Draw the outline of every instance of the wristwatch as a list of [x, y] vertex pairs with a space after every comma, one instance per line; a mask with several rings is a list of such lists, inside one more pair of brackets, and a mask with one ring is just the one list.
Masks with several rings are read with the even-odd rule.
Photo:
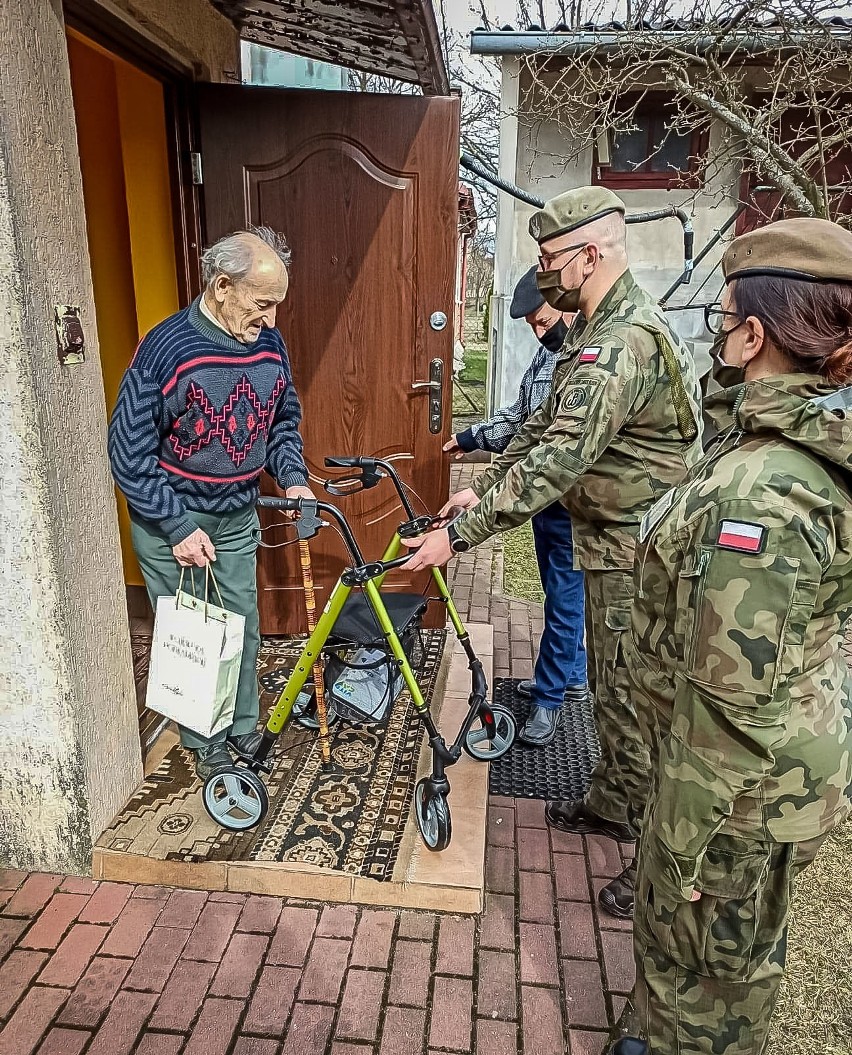
[[467, 552], [471, 547], [470, 543], [459, 535], [456, 529], [455, 524], [451, 522], [447, 527], [448, 536], [451, 548], [456, 553]]

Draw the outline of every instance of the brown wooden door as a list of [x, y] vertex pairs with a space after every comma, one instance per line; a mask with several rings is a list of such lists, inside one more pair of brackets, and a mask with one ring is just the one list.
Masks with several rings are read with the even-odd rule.
[[[437, 510], [449, 494], [449, 467], [441, 448], [451, 425], [452, 331], [458, 196], [458, 100], [208, 85], [198, 87], [207, 243], [248, 223], [268, 225], [286, 235], [293, 252], [290, 291], [277, 319], [290, 353], [296, 386], [303, 405], [306, 459], [316, 493], [331, 501], [318, 483], [332, 474], [322, 466], [326, 455], [412, 455], [396, 464], [431, 512]], [[261, 551], [259, 577], [261, 625], [263, 633], [290, 633], [305, 628], [296, 545], [280, 549]], [[338, 502], [352, 521], [365, 556], [378, 556], [401, 518], [399, 504], [389, 482]], [[347, 561], [341, 538], [328, 527], [310, 544], [321, 604]], [[444, 361], [443, 424], [439, 433], [429, 432], [429, 388], [412, 388], [414, 382], [428, 379], [431, 360]], [[389, 586], [424, 589], [428, 578], [395, 575]], [[435, 311], [445, 313], [449, 324], [439, 332], [429, 325]], [[279, 541], [293, 536], [292, 530], [271, 532]]]

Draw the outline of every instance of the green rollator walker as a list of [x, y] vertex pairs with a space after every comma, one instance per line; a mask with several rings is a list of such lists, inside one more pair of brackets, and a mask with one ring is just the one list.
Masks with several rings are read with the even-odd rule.
[[[314, 537], [323, 526], [336, 523], [352, 563], [344, 569], [278, 700], [268, 717], [259, 746], [253, 755], [240, 755], [232, 768], [208, 777], [203, 788], [203, 801], [209, 815], [224, 828], [236, 831], [252, 829], [263, 821], [270, 804], [261, 774], [273, 771], [272, 748], [292, 716], [311, 729], [319, 726], [302, 691], [320, 657], [341, 656], [359, 649], [380, 647], [404, 684], [427, 733], [432, 757], [431, 773], [417, 781], [414, 793], [415, 819], [426, 847], [439, 852], [449, 845], [452, 832], [447, 769], [459, 761], [463, 751], [476, 760], [488, 762], [501, 758], [512, 746], [516, 732], [516, 721], [507, 709], [489, 704], [487, 683], [481, 661], [475, 653], [440, 569], [431, 570], [438, 597], [432, 598], [415, 593], [381, 592], [386, 573], [407, 563], [410, 553], [399, 557], [403, 538], [416, 537], [435, 525], [435, 517], [416, 515], [404, 485], [390, 462], [372, 457], [326, 458], [325, 467], [355, 469], [355, 474], [325, 482], [326, 490], [341, 497], [374, 487], [384, 479], [392, 480], [407, 518], [398, 527], [380, 560], [366, 561], [346, 517], [337, 507], [315, 500], [260, 497], [259, 507], [300, 513], [295, 525], [300, 541]], [[419, 685], [404, 642], [416, 632], [430, 600], [444, 604], [471, 671], [471, 688], [467, 712], [454, 741], [448, 745], [436, 724]], [[329, 721], [343, 716], [330, 713]]]

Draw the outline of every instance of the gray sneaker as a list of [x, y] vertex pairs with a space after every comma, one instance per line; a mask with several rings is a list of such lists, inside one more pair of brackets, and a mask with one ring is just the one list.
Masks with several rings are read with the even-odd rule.
[[519, 740], [528, 746], [541, 747], [545, 746], [553, 740], [561, 724], [562, 718], [561, 711], [557, 709], [550, 709], [534, 705], [527, 720], [518, 735]]
[[214, 774], [233, 768], [234, 764], [232, 757], [223, 742], [217, 742], [194, 750], [195, 762], [195, 771], [199, 780], [204, 781]]

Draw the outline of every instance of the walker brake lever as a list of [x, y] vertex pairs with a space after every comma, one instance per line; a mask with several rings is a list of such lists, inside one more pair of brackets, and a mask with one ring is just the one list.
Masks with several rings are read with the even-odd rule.
[[438, 518], [434, 518], [428, 515], [423, 515], [407, 521], [399, 526], [397, 531], [401, 539], [412, 538], [423, 534], [430, 529]]
[[301, 508], [301, 514], [296, 521], [297, 536], [299, 540], [306, 540], [316, 536], [323, 525], [323, 521], [318, 516], [316, 499], [302, 499]]

